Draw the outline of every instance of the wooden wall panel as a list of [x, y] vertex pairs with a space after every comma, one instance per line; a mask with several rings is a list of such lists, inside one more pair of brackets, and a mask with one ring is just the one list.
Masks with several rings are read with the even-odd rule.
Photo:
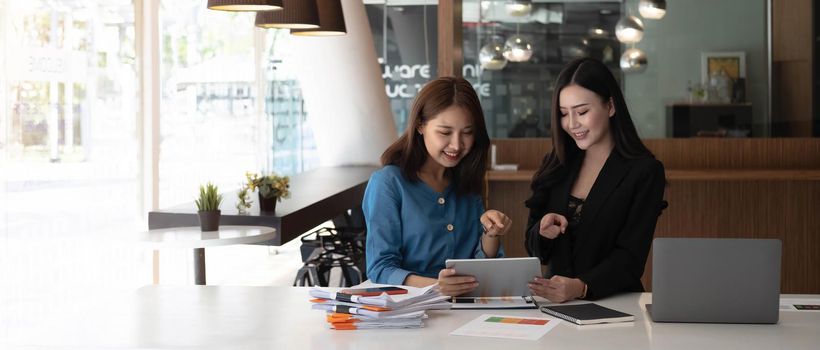
[[805, 137], [810, 137], [812, 133], [812, 89], [811, 60], [781, 61], [773, 61], [772, 107], [773, 115], [771, 128], [773, 136]]
[[439, 1], [438, 10], [438, 47], [437, 70], [439, 77], [450, 76], [462, 76], [463, 57], [462, 14], [462, 0], [448, 0], [446, 1]]
[[[756, 138], [734, 139], [702, 138], [680, 138], [678, 139], [651, 139], [643, 141], [657, 158], [662, 161], [667, 169], [693, 170], [708, 169], [820, 169], [820, 138], [792, 138], [784, 139], [770, 138], [766, 139]], [[491, 142], [497, 146], [497, 163], [512, 163], [519, 164], [519, 169], [537, 169], [546, 153], [551, 150], [550, 139], [495, 139]]]
[[644, 140], [645, 144], [664, 164], [667, 169], [820, 169], [820, 138], [790, 138], [786, 139], [772, 138], [753, 138], [731, 139], [705, 138], [683, 138], [681, 139], [660, 139]]
[[529, 186], [529, 182], [521, 182], [505, 181], [503, 182], [493, 182], [490, 186], [488, 209], [496, 209], [504, 213], [512, 219], [512, 227], [507, 235], [502, 238], [502, 243], [505, 251], [505, 255], [509, 257], [523, 257], [528, 256], [524, 247], [524, 232], [526, 228], [526, 221], [529, 213], [527, 209], [524, 205], [524, 201], [528, 198], [530, 193]]
[[[734, 238], [779, 238], [783, 245], [781, 288], [785, 293], [820, 293], [820, 271], [815, 267], [820, 266], [820, 217], [816, 214], [820, 198], [820, 181], [672, 181], [664, 193], [670, 205], [660, 217], [654, 237], [711, 237]], [[643, 280], [648, 289], [651, 285], [651, 261], [648, 261]]]
[[774, 61], [805, 60], [811, 60], [812, 54], [812, 0], [772, 0], [772, 53]]
[[518, 164], [520, 169], [537, 169], [541, 163], [543, 158], [552, 148], [550, 139], [493, 139], [492, 143], [496, 145], [497, 159], [497, 163], [501, 164], [508, 163]]
[[804, 137], [811, 136], [813, 110], [813, 53], [815, 41], [813, 31], [813, 0], [772, 0], [772, 119], [772, 136]]

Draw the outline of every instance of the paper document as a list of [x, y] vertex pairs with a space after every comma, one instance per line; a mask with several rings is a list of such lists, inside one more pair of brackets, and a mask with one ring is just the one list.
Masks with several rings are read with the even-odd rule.
[[427, 316], [423, 310], [415, 313], [403, 315], [396, 317], [386, 317], [378, 320], [356, 315], [331, 313], [327, 315], [327, 320], [329, 328], [339, 330], [376, 329], [392, 329], [415, 328], [420, 328], [424, 326], [423, 321]]
[[540, 338], [560, 323], [556, 318], [536, 317], [522, 317], [499, 315], [484, 314], [473, 320], [449, 334], [453, 335], [486, 337], [528, 340], [536, 340]]
[[376, 319], [380, 319], [386, 317], [404, 315], [426, 310], [444, 310], [452, 308], [449, 302], [442, 302], [442, 303], [422, 304], [415, 305], [417, 304], [407, 306], [400, 309], [392, 310], [374, 310], [366, 306], [360, 307], [354, 307], [346, 305], [337, 305], [316, 303], [312, 305], [312, 308], [316, 310], [323, 310], [338, 313], [345, 313], [363, 316]]
[[[436, 285], [432, 285], [424, 288], [419, 288], [407, 286], [400, 286], [409, 292], [405, 294], [389, 295], [385, 293], [378, 296], [360, 296], [356, 295], [350, 296], [350, 301], [354, 303], [384, 307], [392, 309], [398, 309], [413, 304], [420, 303], [424, 301], [441, 297]], [[344, 294], [325, 290], [315, 287], [309, 290], [310, 297], [325, 299], [338, 300], [337, 294]], [[374, 287], [389, 286], [383, 285], [373, 284]]]
[[780, 298], [780, 310], [783, 311], [820, 312], [820, 299], [794, 298]]

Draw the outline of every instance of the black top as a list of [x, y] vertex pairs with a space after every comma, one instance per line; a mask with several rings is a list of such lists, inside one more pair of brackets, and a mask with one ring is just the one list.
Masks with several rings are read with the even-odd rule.
[[581, 217], [581, 213], [583, 208], [584, 200], [571, 195], [569, 196], [568, 209], [569, 217], [567, 217], [569, 228], [577, 227], [580, 223]]
[[[529, 254], [540, 258], [542, 264], [549, 265], [550, 274], [580, 279], [588, 285], [587, 299], [597, 299], [621, 292], [644, 292], [640, 279], [643, 273], [657, 220], [662, 208], [665, 179], [663, 164], [655, 158], [625, 159], [614, 150], [601, 170], [599, 175], [580, 209], [577, 200], [574, 211], [570, 211], [570, 190], [577, 177], [582, 161], [582, 156], [567, 165], [566, 176], [544, 191], [544, 203], [531, 206], [525, 244]], [[555, 213], [565, 216], [570, 223], [568, 230], [554, 239], [547, 239], [539, 234], [539, 222], [546, 213]]]

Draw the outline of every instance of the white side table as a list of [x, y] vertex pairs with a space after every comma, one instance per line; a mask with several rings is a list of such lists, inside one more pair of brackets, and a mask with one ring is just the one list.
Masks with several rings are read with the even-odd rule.
[[206, 285], [205, 251], [204, 247], [257, 243], [266, 241], [276, 238], [277, 233], [274, 228], [262, 226], [220, 226], [219, 231], [202, 232], [199, 226], [194, 227], [180, 227], [143, 231], [138, 234], [138, 241], [154, 250], [153, 266], [154, 284], [158, 283], [158, 249], [173, 248], [194, 248], [194, 256], [195, 284], [200, 285]]

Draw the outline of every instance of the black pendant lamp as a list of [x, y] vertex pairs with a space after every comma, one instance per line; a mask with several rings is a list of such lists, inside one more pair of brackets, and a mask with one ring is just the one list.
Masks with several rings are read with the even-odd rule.
[[208, 0], [207, 8], [212, 10], [231, 11], [271, 11], [282, 10], [282, 0]]
[[316, 0], [319, 16], [319, 28], [313, 29], [306, 29], [292, 30], [291, 35], [310, 36], [337, 36], [346, 34], [346, 28], [344, 15], [341, 0]]
[[316, 0], [282, 0], [284, 9], [281, 11], [273, 11], [257, 12], [256, 16], [255, 25], [262, 28], [306, 29], [314, 29], [319, 28], [319, 17]]

